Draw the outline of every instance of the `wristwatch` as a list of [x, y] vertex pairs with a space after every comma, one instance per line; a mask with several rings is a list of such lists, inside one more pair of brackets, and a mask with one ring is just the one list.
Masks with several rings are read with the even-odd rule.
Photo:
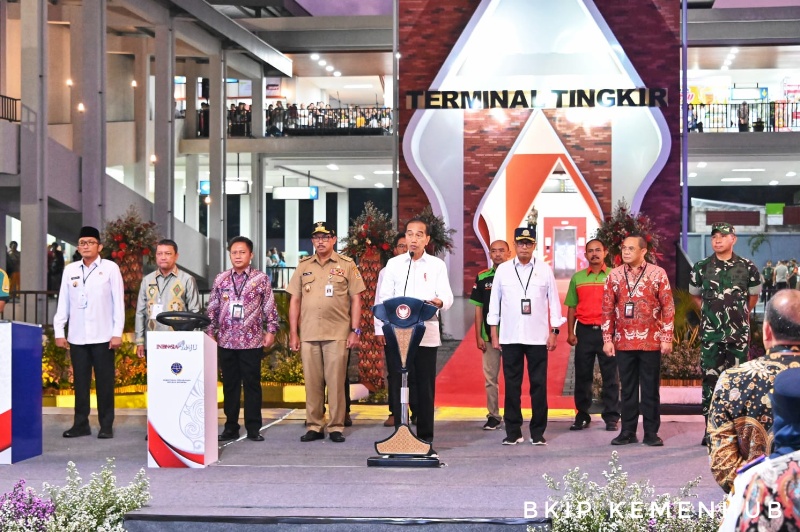
[[362, 332], [360, 328], [355, 328], [350, 330], [358, 336], [360, 336]]
[[552, 334], [559, 335], [560, 331], [560, 329], [556, 328], [551, 328], [551, 332]]

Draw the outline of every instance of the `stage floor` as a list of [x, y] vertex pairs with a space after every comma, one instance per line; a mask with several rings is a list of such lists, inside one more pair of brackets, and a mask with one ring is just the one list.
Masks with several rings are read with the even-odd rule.
[[702, 416], [663, 416], [660, 434], [666, 443], [661, 449], [637, 444], [613, 448], [609, 442], [617, 433], [607, 432], [598, 415], [588, 430], [569, 432], [572, 416], [551, 416], [545, 436], [549, 445], [538, 448], [527, 443], [502, 447], [503, 431], [483, 431], [484, 413], [481, 409], [437, 409], [435, 447], [445, 465], [438, 469], [367, 468], [367, 458], [375, 454], [373, 443], [390, 435], [392, 430], [382, 426], [387, 407], [353, 405], [354, 426], [345, 430], [346, 442], [337, 444], [327, 440], [305, 443], [298, 441], [304, 431], [304, 410], [264, 409], [264, 443], [243, 439], [221, 446], [219, 462], [204, 469], [147, 469], [145, 411], [117, 409], [114, 440], [97, 440], [96, 435], [69, 440], [60, 435], [71, 423], [71, 410], [44, 408], [44, 455], [0, 469], [0, 492], [8, 491], [20, 477], [39, 491], [43, 482], [63, 485], [67, 461], [75, 462], [84, 480], [100, 468], [108, 456], [116, 458], [118, 484], [127, 484], [141, 467], [146, 469], [151, 484], [152, 502], [140, 512], [154, 514], [208, 516], [315, 516], [334, 517], [523, 518], [526, 501], [542, 509], [550, 493], [541, 475], [546, 472], [559, 479], [576, 465], [598, 483], [614, 449], [619, 452], [620, 462], [632, 481], [650, 480], [658, 493], [673, 492], [697, 476], [703, 476], [697, 494], [705, 504], [721, 501], [723, 494], [711, 477], [706, 449], [698, 445], [703, 432]]

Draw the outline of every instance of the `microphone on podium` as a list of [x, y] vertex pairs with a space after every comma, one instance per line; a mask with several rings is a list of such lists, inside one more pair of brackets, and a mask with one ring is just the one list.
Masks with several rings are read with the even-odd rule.
[[411, 266], [413, 262], [414, 255], [414, 251], [410, 249], [409, 254], [410, 258], [409, 265], [407, 273], [407, 275], [405, 283], [403, 296], [405, 297], [406, 293], [407, 286], [408, 280], [410, 273]]

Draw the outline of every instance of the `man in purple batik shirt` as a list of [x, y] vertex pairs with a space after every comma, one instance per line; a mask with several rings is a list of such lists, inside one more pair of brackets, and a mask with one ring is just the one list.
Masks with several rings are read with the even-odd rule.
[[238, 438], [240, 426], [238, 422], [242, 387], [244, 388], [244, 418], [247, 438], [253, 441], [264, 441], [260, 431], [262, 426], [261, 405], [260, 367], [264, 349], [273, 345], [278, 327], [278, 316], [269, 277], [263, 272], [249, 267], [254, 253], [252, 240], [242, 236], [237, 236], [231, 240], [228, 247], [232, 268], [217, 275], [211, 291], [207, 312], [211, 322], [206, 333], [218, 342], [218, 362], [222, 374], [224, 411], [226, 418], [225, 427], [218, 441], [226, 441]]

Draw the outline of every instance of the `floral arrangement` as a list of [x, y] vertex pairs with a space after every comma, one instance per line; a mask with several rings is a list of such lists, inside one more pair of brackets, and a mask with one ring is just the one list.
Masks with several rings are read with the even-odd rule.
[[369, 201], [365, 203], [364, 210], [358, 217], [354, 219], [346, 237], [341, 241], [345, 244], [342, 253], [354, 258], [360, 258], [369, 251], [375, 252], [379, 254], [383, 263], [393, 256], [392, 251], [392, 243], [397, 231], [389, 215], [377, 209], [373, 203]]
[[67, 484], [62, 487], [45, 484], [43, 488], [51, 500], [42, 499], [32, 488], [25, 488], [24, 480], [20, 480], [9, 493], [0, 496], [0, 529], [4, 532], [26, 532], [30, 531], [53, 532], [81, 532], [89, 530], [101, 530], [107, 532], [124, 532], [123, 521], [126, 513], [141, 508], [150, 500], [149, 483], [144, 469], [140, 469], [130, 486], [117, 487], [114, 472], [114, 458], [109, 458], [99, 474], [93, 473], [89, 482], [84, 486], [74, 463], [70, 461], [67, 466]]
[[147, 381], [147, 370], [146, 359], [138, 357], [135, 343], [128, 341], [124, 341], [115, 351], [115, 386], [119, 387], [135, 385], [146, 385]]
[[660, 243], [660, 239], [652, 221], [647, 215], [640, 213], [632, 213], [624, 199], [620, 199], [611, 216], [607, 216], [604, 222], [598, 229], [593, 238], [601, 240], [606, 246], [609, 251], [609, 258], [617, 265], [621, 264], [621, 252], [620, 247], [625, 238], [633, 234], [641, 234], [647, 242], [648, 250], [645, 258], [648, 262], [656, 264], [659, 256], [658, 250]]
[[429, 234], [431, 238], [427, 250], [433, 255], [439, 255], [446, 252], [451, 254], [454, 246], [452, 235], [456, 233], [456, 229], [447, 228], [443, 218], [434, 214], [430, 205], [427, 205], [420, 214], [415, 216], [425, 221], [428, 226]]
[[661, 378], [666, 379], [702, 379], [702, 372], [700, 365], [700, 310], [687, 290], [673, 289], [673, 296], [675, 306], [673, 348], [671, 353], [662, 356], [661, 367]]
[[45, 532], [56, 508], [51, 501], [40, 498], [32, 488], [25, 488], [25, 480], [19, 480], [14, 486], [11, 492], [0, 495], [0, 530], [7, 532], [27, 532], [31, 531], [40, 532]]
[[655, 495], [655, 489], [646, 481], [642, 484], [629, 482], [628, 475], [619, 464], [618, 453], [614, 450], [609, 463], [611, 471], [604, 471], [605, 486], [589, 480], [587, 473], [581, 473], [578, 467], [570, 470], [563, 478], [563, 485], [548, 475], [543, 475], [548, 487], [562, 495], [547, 497], [551, 508], [552, 528], [553, 532], [612, 532], [616, 531], [633, 532], [704, 532], [718, 529], [723, 515], [724, 502], [710, 507], [695, 509], [689, 499], [697, 499], [692, 490], [700, 483], [701, 477], [696, 478], [680, 489], [678, 495], [663, 494]]
[[130, 206], [125, 214], [115, 220], [108, 222], [104, 230], [102, 243], [104, 250], [112, 259], [121, 260], [127, 255], [138, 255], [147, 259], [150, 264], [154, 263], [155, 246], [160, 238], [154, 222], [142, 220], [141, 216], [134, 207]]

